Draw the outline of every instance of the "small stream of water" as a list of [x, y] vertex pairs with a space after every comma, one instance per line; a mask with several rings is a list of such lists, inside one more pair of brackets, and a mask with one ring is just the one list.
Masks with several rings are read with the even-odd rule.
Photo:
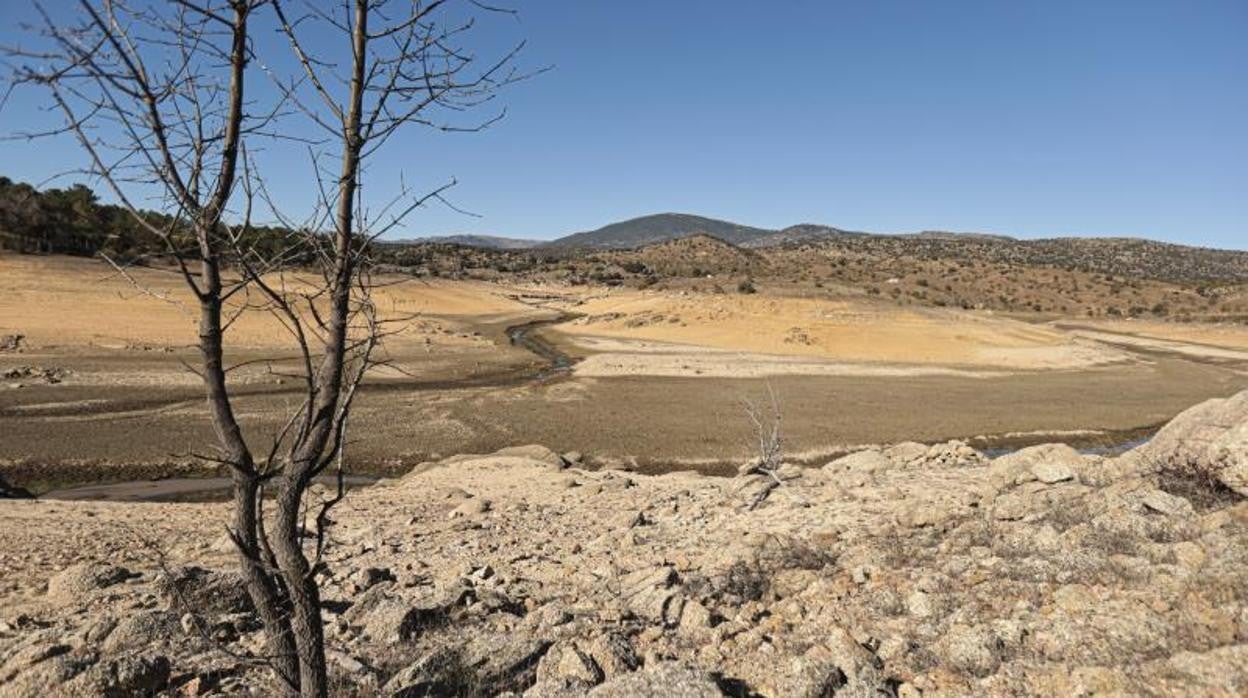
[[[136, 480], [67, 487], [50, 491], [40, 495], [40, 499], [65, 500], [148, 502], [195, 502], [224, 501], [230, 498], [232, 482], [229, 477], [208, 477], [204, 478], [169, 478], [157, 480]], [[528, 322], [506, 328], [505, 332], [511, 344], [526, 349], [545, 361], [545, 365], [530, 373], [518, 377], [522, 380], [540, 381], [568, 373], [575, 362], [573, 358], [536, 334], [537, 330], [576, 318], [575, 314], [563, 314], [555, 318]], [[344, 477], [347, 488], [366, 486], [375, 482], [380, 478], [364, 475], [349, 475]], [[333, 487], [335, 481], [332, 475], [317, 479], [320, 483]], [[514, 376], [508, 382], [516, 381]]]
[[563, 323], [576, 318], [577, 315], [565, 313], [556, 318], [532, 321], [506, 328], [506, 333], [512, 345], [522, 347], [547, 361], [548, 365], [532, 376], [532, 380], [542, 380], [557, 374], [566, 373], [571, 369], [576, 360], [536, 333], [541, 328]]
[[[136, 480], [84, 486], [55, 490], [40, 495], [39, 499], [60, 500], [137, 502], [204, 502], [227, 501], [231, 496], [232, 480], [227, 477], [209, 477], [205, 478], [171, 478], [156, 480]], [[345, 489], [350, 489], [370, 485], [378, 481], [379, 477], [360, 475], [344, 475]], [[316, 477], [316, 482], [331, 488], [336, 487], [336, 479], [332, 476]]]

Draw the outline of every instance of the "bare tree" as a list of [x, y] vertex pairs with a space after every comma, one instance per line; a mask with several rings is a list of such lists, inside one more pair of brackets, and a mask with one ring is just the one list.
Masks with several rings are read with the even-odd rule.
[[[85, 171], [103, 181], [148, 233], [157, 237], [198, 304], [199, 368], [217, 441], [215, 454], [199, 456], [232, 470], [233, 512], [230, 528], [244, 581], [269, 639], [265, 655], [253, 658], [270, 666], [285, 693], [323, 697], [328, 691], [318, 580], [332, 507], [343, 498], [342, 456], [352, 404], [393, 318], [380, 319], [371, 297], [368, 244], [441, 195], [454, 181], [417, 196], [406, 187], [375, 211], [367, 205], [362, 184], [368, 159], [408, 124], [448, 131], [479, 131], [503, 116], [501, 111], [471, 120], [500, 87], [528, 76], [512, 67], [523, 42], [486, 61], [465, 47], [478, 14], [505, 12], [472, 0], [343, 0], [333, 3], [311, 0], [296, 7], [277, 0], [190, 0], [129, 4], [122, 0], [79, 0], [75, 17], [69, 21], [42, 11], [40, 49], [9, 48], [14, 85], [42, 87], [65, 119], [62, 127], [27, 136], [75, 136], [89, 161]], [[262, 451], [253, 447], [236, 415], [225, 355], [227, 332], [247, 312], [268, 312], [281, 323], [297, 350], [302, 400]], [[296, 223], [273, 198], [248, 145], [259, 139], [289, 139], [289, 120], [305, 120], [313, 135], [296, 139], [307, 148], [319, 194], [315, 205]], [[253, 211], [263, 206], [291, 232], [277, 249], [255, 244]], [[288, 46], [297, 69], [286, 75], [274, 67], [284, 61], [252, 39], [256, 22], [268, 22]], [[339, 477], [335, 495], [315, 503], [308, 495], [309, 484], [336, 464]], [[149, 215], [136, 197], [147, 195], [163, 215]]]
[[[755, 510], [769, 497], [772, 491], [783, 486], [785, 482], [780, 470], [784, 464], [784, 441], [782, 431], [782, 415], [779, 397], [768, 381], [769, 410], [764, 410], [748, 398], [742, 400], [743, 408], [751, 424], [758, 455], [745, 463], [737, 470], [740, 476], [760, 475], [766, 477], [761, 486], [748, 489], [746, 506], [748, 510]], [[790, 491], [790, 495], [801, 506], [809, 505], [801, 497]]]

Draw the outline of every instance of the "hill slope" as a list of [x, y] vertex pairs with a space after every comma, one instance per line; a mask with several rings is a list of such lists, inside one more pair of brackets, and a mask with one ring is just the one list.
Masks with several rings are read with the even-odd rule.
[[645, 269], [666, 276], [701, 276], [709, 274], [756, 273], [766, 267], [766, 261], [759, 253], [728, 243], [709, 235], [697, 234], [665, 241], [633, 250], [610, 251], [599, 254], [597, 258], [617, 264], [627, 270]]

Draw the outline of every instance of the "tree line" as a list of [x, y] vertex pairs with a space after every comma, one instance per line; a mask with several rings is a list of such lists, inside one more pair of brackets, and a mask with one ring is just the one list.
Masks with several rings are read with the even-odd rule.
[[[130, 210], [125, 207], [101, 202], [96, 192], [87, 185], [76, 183], [66, 188], [46, 188], [41, 190], [30, 184], [0, 176], [0, 248], [27, 254], [63, 254], [79, 256], [105, 255], [114, 260], [127, 263], [176, 254], [195, 256], [196, 239], [189, 225], [182, 225], [167, 214], [148, 210]], [[271, 252], [288, 249], [299, 236], [283, 226], [247, 226], [248, 248]], [[152, 227], [176, 231], [168, 240], [151, 233]]]

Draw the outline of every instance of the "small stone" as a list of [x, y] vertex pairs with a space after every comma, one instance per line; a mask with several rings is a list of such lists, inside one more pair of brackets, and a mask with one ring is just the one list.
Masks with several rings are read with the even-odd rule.
[[712, 627], [712, 617], [710, 612], [700, 601], [689, 599], [684, 603], [679, 622], [679, 630], [682, 634], [693, 637], [699, 637]]
[[1207, 555], [1202, 547], [1197, 543], [1190, 541], [1184, 541], [1174, 545], [1172, 549], [1177, 562], [1183, 567], [1189, 570], [1195, 570], [1201, 567], [1207, 558]]
[[565, 685], [585, 687], [597, 685], [604, 680], [605, 674], [591, 656], [580, 648], [576, 642], [560, 642], [551, 647], [539, 662], [536, 671], [537, 682], [541, 684], [558, 683]]
[[624, 635], [613, 632], [609, 632], [594, 637], [583, 649], [593, 658], [595, 662], [603, 671], [606, 677], [610, 678], [634, 671], [640, 666], [640, 661], [628, 639]]
[[1194, 514], [1194, 510], [1190, 502], [1182, 497], [1170, 494], [1160, 490], [1153, 490], [1146, 493], [1141, 501], [1145, 507], [1155, 512], [1168, 516], [1181, 516]]
[[916, 464], [922, 461], [926, 456], [929, 450], [927, 445], [915, 442], [903, 442], [894, 445], [885, 450], [883, 454], [896, 464], [903, 467]]
[[350, 575], [349, 580], [352, 584], [357, 594], [367, 590], [379, 583], [385, 581], [396, 581], [395, 577], [388, 568], [382, 568], [370, 567], [357, 570]]
[[852, 579], [855, 583], [860, 585], [865, 584], [870, 580], [871, 573], [867, 566], [863, 565], [858, 565], [853, 568], [852, 573]]
[[933, 606], [931, 600], [930, 595], [921, 591], [915, 591], [908, 596], [906, 600], [906, 607], [910, 614], [920, 618], [925, 618], [931, 616], [933, 612]]

